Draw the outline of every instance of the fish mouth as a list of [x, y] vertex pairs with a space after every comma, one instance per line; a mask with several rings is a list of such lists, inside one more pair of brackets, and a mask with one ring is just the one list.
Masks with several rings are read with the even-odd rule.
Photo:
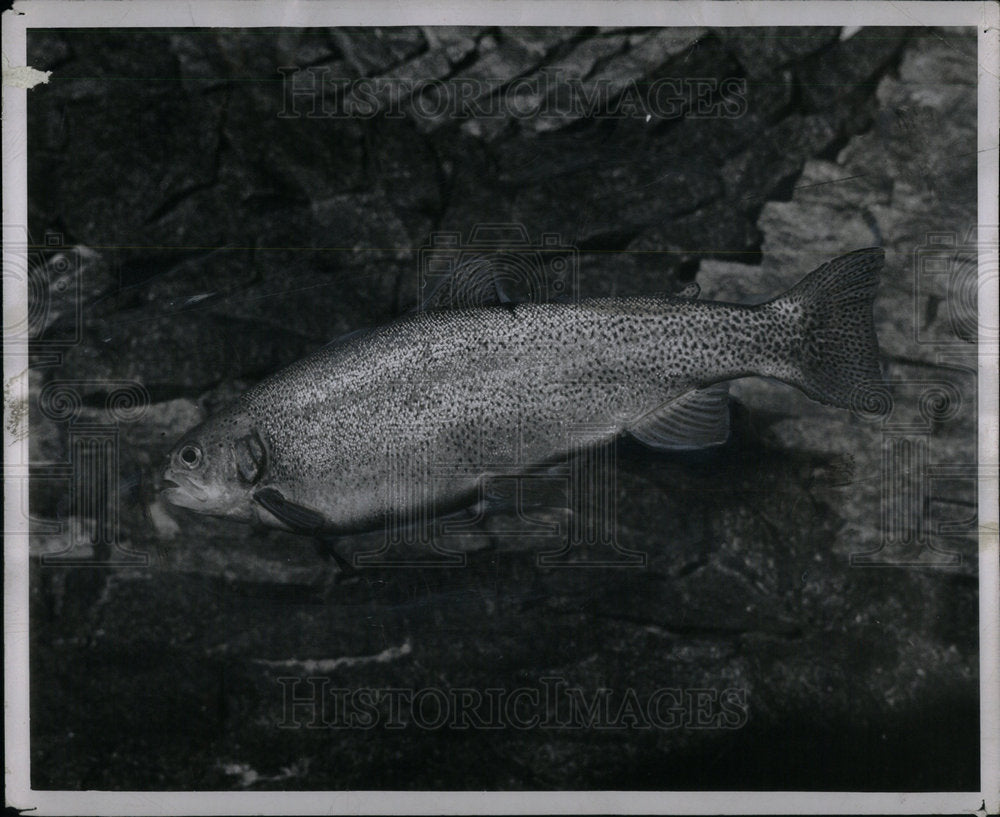
[[172, 504], [183, 506], [188, 506], [192, 503], [205, 504], [208, 499], [207, 493], [201, 488], [181, 475], [168, 471], [163, 474], [158, 492], [162, 497]]

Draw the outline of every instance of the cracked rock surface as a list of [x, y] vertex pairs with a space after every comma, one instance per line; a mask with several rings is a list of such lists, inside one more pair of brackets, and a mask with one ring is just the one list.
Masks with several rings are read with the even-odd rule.
[[[117, 436], [116, 546], [101, 545], [96, 515], [74, 504], [65, 480], [38, 478], [31, 485], [32, 785], [45, 789], [618, 789], [965, 790], [979, 787], [974, 282], [963, 276], [976, 223], [976, 36], [961, 31], [797, 29], [458, 28], [31, 33], [28, 63], [54, 75], [29, 94], [29, 231], [39, 245], [51, 233], [61, 248], [43, 251], [42, 311], [32, 356], [30, 426], [33, 475], [68, 461], [80, 426], [114, 426]], [[341, 584], [328, 583], [310, 541], [197, 516], [155, 501], [155, 473], [178, 436], [257, 380], [350, 330], [391, 320], [418, 302], [420, 250], [437, 230], [469, 236], [478, 224], [518, 222], [575, 249], [575, 289], [584, 296], [667, 292], [697, 281], [705, 298], [751, 302], [776, 295], [826, 259], [863, 246], [884, 245], [888, 260], [874, 311], [891, 401], [866, 413], [825, 408], [783, 385], [749, 379], [733, 385], [733, 438], [721, 449], [666, 456], [625, 440], [614, 447], [616, 566], [540, 564], [560, 541], [519, 534], [519, 520], [501, 514], [450, 546], [465, 553], [464, 568], [370, 566]], [[286, 95], [316, 79], [470, 82], [481, 108], [519, 77], [524, 115], [433, 116], [435, 85], [406, 100], [398, 117], [290, 117]], [[566, 88], [540, 82], [555, 75], [594, 83], [620, 111], [634, 89], [675, 77], [746, 80], [741, 115], [705, 118], [691, 105], [666, 118], [547, 115]], [[308, 705], [288, 711], [291, 677], [298, 696], [329, 690], [435, 690], [394, 729], [384, 701], [369, 728], [338, 723], [334, 703], [313, 729]], [[562, 684], [569, 691], [529, 729], [516, 728], [524, 711], [506, 712], [500, 730], [434, 724], [433, 706], [490, 689], [527, 691], [528, 706]], [[924, 523], [894, 504], [915, 478], [910, 470], [888, 472], [884, 451], [925, 450]], [[597, 729], [572, 722], [573, 705], [606, 698], [616, 728]], [[115, 384], [141, 383], [144, 409], [111, 415]], [[62, 418], [42, 396], [70, 380], [79, 404]], [[378, 549], [382, 534], [345, 539], [345, 555]], [[81, 567], [42, 563], [64, 551], [71, 530]], [[646, 723], [651, 699], [674, 720]], [[643, 554], [645, 566], [626, 566], [628, 553]]]

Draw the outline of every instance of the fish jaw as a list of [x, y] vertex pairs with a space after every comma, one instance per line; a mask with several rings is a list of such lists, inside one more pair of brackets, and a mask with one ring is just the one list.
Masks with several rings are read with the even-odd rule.
[[172, 505], [183, 507], [193, 510], [206, 512], [206, 506], [210, 499], [208, 493], [201, 487], [182, 474], [168, 467], [162, 474], [162, 486], [159, 491], [159, 495]]
[[157, 493], [169, 504], [202, 514], [232, 519], [238, 521], [250, 522], [253, 518], [252, 510], [246, 497], [233, 492], [209, 488], [191, 479], [187, 475], [168, 466], [162, 473], [162, 486]]

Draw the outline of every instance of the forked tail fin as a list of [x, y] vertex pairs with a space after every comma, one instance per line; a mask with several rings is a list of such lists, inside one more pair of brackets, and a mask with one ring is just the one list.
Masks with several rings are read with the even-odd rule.
[[826, 404], [846, 408], [865, 404], [870, 391], [883, 382], [872, 310], [879, 274], [884, 265], [884, 252], [880, 247], [854, 251], [825, 263], [767, 306], [799, 322], [799, 343], [793, 343], [790, 380], [812, 398]]

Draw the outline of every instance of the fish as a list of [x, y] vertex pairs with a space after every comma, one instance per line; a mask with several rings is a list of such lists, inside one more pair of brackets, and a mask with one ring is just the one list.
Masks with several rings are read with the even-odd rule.
[[485, 482], [498, 475], [528, 472], [629, 434], [651, 448], [669, 452], [719, 446], [730, 438], [728, 381], [756, 375], [789, 384], [821, 404], [847, 409], [866, 403], [883, 383], [872, 307], [885, 257], [881, 248], [866, 248], [829, 260], [783, 293], [764, 303], [742, 304], [700, 299], [696, 284], [675, 295], [588, 298], [572, 301], [516, 302], [500, 297], [492, 304], [420, 309], [383, 325], [354, 332], [258, 382], [224, 410], [183, 435], [171, 451], [162, 474], [162, 495], [169, 503], [204, 514], [320, 537], [377, 530], [390, 518], [410, 518], [431, 508], [436, 514], [474, 505]]

